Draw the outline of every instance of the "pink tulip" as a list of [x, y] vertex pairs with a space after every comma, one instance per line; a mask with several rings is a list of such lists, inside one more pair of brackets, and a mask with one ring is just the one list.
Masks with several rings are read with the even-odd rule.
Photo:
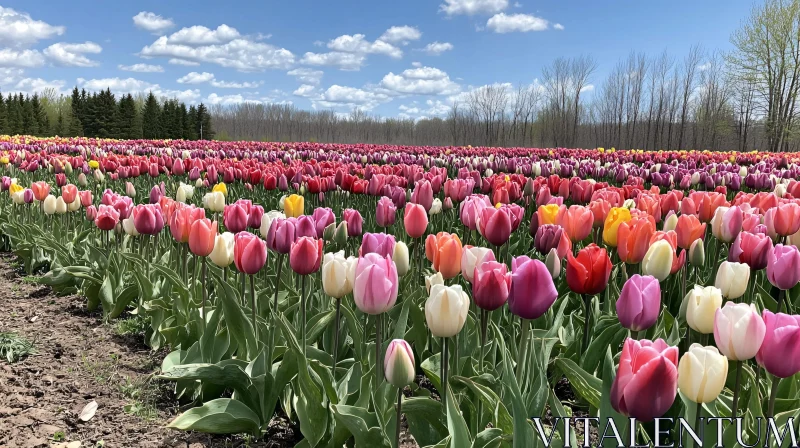
[[787, 378], [800, 372], [800, 315], [789, 315], [781, 313], [775, 314], [768, 310], [764, 310], [762, 314], [766, 329], [764, 340], [756, 356], [757, 361], [771, 374], [781, 378]]
[[350, 209], [345, 209], [343, 212], [343, 219], [347, 224], [348, 236], [351, 237], [359, 236], [362, 234], [363, 220], [362, 216], [358, 210]]
[[511, 221], [508, 214], [493, 207], [487, 207], [482, 209], [478, 219], [478, 230], [483, 237], [492, 244], [496, 246], [501, 246], [507, 242], [512, 232]]
[[323, 254], [323, 240], [305, 236], [298, 239], [292, 246], [290, 252], [290, 265], [293, 271], [300, 275], [308, 275], [319, 270]]
[[406, 232], [411, 238], [420, 238], [425, 234], [428, 224], [428, 218], [426, 210], [421, 205], [410, 203], [406, 205], [404, 215], [404, 224]]
[[249, 275], [253, 275], [259, 272], [266, 262], [267, 256], [267, 250], [265, 242], [250, 232], [243, 231], [235, 234], [234, 245], [234, 260], [236, 268], [241, 272]]
[[768, 255], [766, 271], [769, 282], [774, 286], [782, 290], [788, 290], [792, 288], [800, 282], [800, 251], [795, 246], [778, 244], [774, 248]]
[[512, 281], [508, 299], [508, 306], [511, 313], [524, 319], [531, 320], [543, 316], [559, 296], [550, 273], [543, 262], [525, 256], [512, 258]]
[[714, 338], [719, 351], [733, 361], [740, 361], [752, 358], [757, 354], [764, 340], [766, 331], [765, 323], [753, 304], [737, 303], [729, 301], [721, 308], [716, 310], [714, 322]]
[[273, 220], [268, 231], [267, 240], [267, 244], [270, 249], [281, 254], [289, 254], [291, 250], [292, 245], [296, 239], [296, 224], [297, 222], [295, 218], [288, 218], [284, 219], [278, 218]]
[[361, 256], [371, 253], [375, 253], [383, 257], [392, 257], [396, 243], [394, 236], [383, 233], [365, 233], [363, 236], [362, 243], [359, 254]]
[[473, 296], [476, 306], [487, 311], [492, 311], [501, 307], [507, 301], [510, 291], [512, 279], [512, 275], [505, 264], [494, 261], [486, 261], [477, 265], [474, 269], [473, 280], [472, 284]]
[[636, 340], [628, 338], [624, 344], [617, 373], [610, 392], [610, 403], [617, 412], [644, 422], [648, 422], [665, 414], [673, 404], [677, 392], [678, 378], [678, 347], [669, 347], [662, 338], [652, 342], [648, 340]]
[[164, 228], [164, 219], [160, 207], [156, 204], [142, 204], [134, 207], [132, 211], [134, 226], [139, 234], [146, 235], [156, 235]]
[[619, 298], [616, 303], [616, 307], [618, 318], [622, 326], [636, 332], [648, 329], [657, 322], [661, 307], [661, 288], [658, 280], [651, 276], [642, 276], [635, 274], [626, 281], [621, 291]]
[[396, 266], [390, 257], [382, 257], [374, 252], [360, 257], [356, 265], [355, 280], [353, 292], [354, 301], [359, 310], [367, 314], [374, 315], [382, 314], [393, 307], [397, 299], [399, 281]]

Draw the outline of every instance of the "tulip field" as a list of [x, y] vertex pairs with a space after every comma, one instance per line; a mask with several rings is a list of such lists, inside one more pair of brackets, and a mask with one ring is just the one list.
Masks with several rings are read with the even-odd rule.
[[147, 321], [146, 344], [153, 350], [168, 350], [157, 376], [173, 388], [184, 412], [165, 424], [175, 430], [244, 435], [258, 441], [278, 414], [298, 424], [302, 438], [299, 447], [396, 447], [402, 430], [421, 447], [678, 446], [797, 446], [800, 429], [800, 156], [793, 153], [395, 146], [300, 143], [117, 140], [1, 137], [0, 247], [16, 255], [27, 273], [56, 292], [84, 296], [86, 308], [108, 321], [134, 315]]

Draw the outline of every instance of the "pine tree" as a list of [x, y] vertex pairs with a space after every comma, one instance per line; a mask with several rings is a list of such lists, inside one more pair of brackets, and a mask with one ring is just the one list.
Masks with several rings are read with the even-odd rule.
[[49, 119], [39, 99], [38, 94], [34, 94], [30, 99], [34, 119], [36, 123], [37, 135], [40, 136], [48, 136], [49, 134], [50, 126]]
[[142, 113], [142, 136], [146, 139], [156, 139], [160, 138], [161, 132], [161, 125], [160, 120], [161, 112], [161, 108], [154, 94], [150, 92], [147, 97]]
[[84, 135], [81, 118], [81, 110], [82, 98], [76, 86], [72, 91], [71, 100], [71, 115], [70, 126], [67, 135], [76, 137]]
[[59, 110], [57, 121], [53, 128], [53, 132], [54, 136], [63, 136], [65, 135], [65, 131], [64, 129], [65, 125], [63, 115], [64, 114], [60, 111]]
[[17, 93], [14, 95], [9, 94], [6, 103], [9, 127], [9, 135], [15, 135], [23, 133], [23, 127], [21, 109]]
[[120, 98], [117, 111], [117, 137], [123, 139], [136, 139], [141, 137], [141, 126], [139, 122], [135, 101], [130, 93]]
[[188, 112], [185, 103], [181, 102], [178, 111], [179, 127], [179, 131], [180, 135], [178, 138], [184, 139], [188, 139], [187, 125], [189, 120], [188, 117]]
[[197, 119], [197, 109], [193, 104], [189, 109], [187, 119], [185, 123], [185, 138], [189, 140], [198, 140], [197, 128], [198, 130]]
[[198, 128], [197, 131], [199, 138], [206, 140], [212, 140], [214, 135], [211, 125], [211, 121], [210, 116], [204, 104], [200, 102], [200, 104], [197, 108], [197, 124]]
[[92, 135], [101, 138], [112, 138], [117, 135], [117, 131], [116, 127], [117, 123], [116, 117], [117, 107], [116, 100], [113, 94], [108, 89], [99, 93], [96, 98], [93, 110], [94, 115], [93, 120], [95, 128]]
[[33, 108], [33, 102], [29, 96], [25, 96], [22, 101], [22, 113], [23, 127], [22, 134], [29, 135], [36, 136], [39, 132], [38, 121]]

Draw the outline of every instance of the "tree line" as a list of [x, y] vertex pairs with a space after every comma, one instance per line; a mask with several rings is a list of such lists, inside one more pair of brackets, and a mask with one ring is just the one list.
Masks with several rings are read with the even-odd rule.
[[146, 95], [123, 94], [118, 99], [109, 89], [90, 93], [75, 87], [70, 96], [58, 94], [54, 89], [47, 89], [40, 95], [9, 94], [5, 98], [0, 94], [0, 134], [15, 135], [19, 134], [40, 136], [85, 137], [128, 139], [184, 139], [189, 140], [212, 139], [214, 135], [209, 111], [203, 103], [189, 106], [175, 99], [157, 98], [151, 91]]
[[800, 151], [800, 105], [797, 101], [800, 91], [800, 0], [767, 0], [754, 6], [750, 15], [730, 38], [733, 50], [723, 53], [694, 46], [680, 59], [666, 52], [651, 55], [635, 52], [620, 60], [603, 79], [596, 78], [597, 62], [589, 56], [557, 59], [545, 67], [533, 83], [514, 86], [507, 84], [487, 85], [455, 96], [446, 115], [412, 118], [385, 118], [357, 109], [346, 115], [327, 110], [306, 111], [287, 104], [244, 104], [212, 107], [215, 126], [221, 139], [292, 141], [299, 140], [348, 143], [565, 147], [612, 147], [628, 149], [682, 149]]

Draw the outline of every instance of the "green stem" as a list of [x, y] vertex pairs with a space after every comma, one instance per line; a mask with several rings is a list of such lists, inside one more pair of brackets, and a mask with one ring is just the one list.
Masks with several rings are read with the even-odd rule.
[[481, 337], [480, 353], [478, 370], [482, 373], [483, 371], [483, 365], [485, 357], [485, 350], [487, 334], [488, 320], [488, 311], [481, 309], [481, 328], [480, 339]]
[[301, 321], [302, 335], [302, 346], [304, 358], [306, 356], [307, 350], [307, 334], [306, 327], [307, 321], [306, 314], [307, 310], [306, 297], [305, 288], [306, 290], [306, 277], [304, 274], [301, 278], [301, 315], [302, 323]]
[[774, 410], [778, 387], [781, 378], [775, 375], [772, 382], [768, 407], [768, 411], [766, 417], [769, 418], [774, 418]]
[[442, 392], [441, 396], [443, 407], [446, 411], [448, 381], [448, 367], [449, 359], [448, 355], [449, 343], [449, 338], [443, 338], [443, 356], [442, 363], [443, 369], [442, 382]]
[[[208, 289], [203, 286], [201, 314], [202, 318], [203, 329], [204, 333], [206, 329], [206, 305], [208, 297]], [[205, 284], [207, 276], [207, 268], [206, 257], [202, 257], [202, 283]]]
[[519, 343], [518, 356], [516, 370], [516, 378], [518, 385], [521, 381], [521, 376], [523, 367], [527, 358], [527, 354], [528, 334], [530, 326], [528, 320], [523, 318], [521, 321], [521, 334]]
[[777, 301], [778, 302], [777, 313], [781, 313], [783, 308], [784, 302], [785, 291], [781, 289], [780, 291], [779, 289]]
[[380, 354], [382, 342], [381, 341], [381, 314], [377, 314], [375, 317], [375, 372], [376, 379], [375, 386], [376, 389], [380, 385], [381, 381], [381, 358]]
[[401, 411], [403, 392], [402, 394], [403, 388], [398, 388], [397, 400], [396, 413], [396, 423], [394, 443], [394, 448], [399, 448], [400, 433], [401, 425]]
[[256, 314], [256, 296], [255, 292], [253, 276], [250, 274], [250, 287], [252, 320], [254, 332], [257, 341], [258, 339], [259, 332], [258, 330]]
[[589, 295], [583, 294], [583, 299], [585, 315], [584, 330], [582, 348], [582, 352], [586, 352], [589, 342], [589, 327], [591, 316], [591, 299]]
[[732, 412], [731, 417], [736, 418], [737, 417], [738, 405], [738, 401], [740, 389], [741, 373], [741, 361], [735, 361], [736, 367], [736, 375], [734, 391], [732, 405]]
[[335, 329], [334, 341], [333, 358], [332, 372], [335, 380], [335, 374], [338, 357], [339, 341], [341, 306], [341, 299], [337, 298], [336, 301]]
[[697, 404], [696, 402], [696, 411], [695, 428], [695, 432], [699, 434], [700, 434], [701, 417], [702, 409], [702, 403], [698, 402]]

